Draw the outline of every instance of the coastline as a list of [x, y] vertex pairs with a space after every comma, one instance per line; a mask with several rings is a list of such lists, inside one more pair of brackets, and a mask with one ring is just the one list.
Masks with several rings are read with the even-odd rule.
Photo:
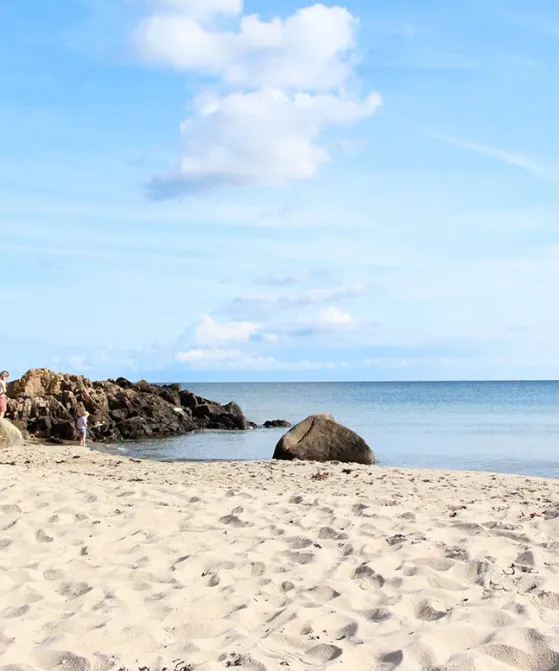
[[88, 669], [189, 668], [205, 671], [236, 666], [249, 669], [314, 668], [380, 669], [554, 669], [559, 663], [559, 560], [559, 480], [465, 471], [412, 470], [351, 464], [287, 462], [155, 462], [135, 460], [71, 446], [42, 445], [33, 441], [24, 447], [0, 451], [0, 617], [0, 666]]

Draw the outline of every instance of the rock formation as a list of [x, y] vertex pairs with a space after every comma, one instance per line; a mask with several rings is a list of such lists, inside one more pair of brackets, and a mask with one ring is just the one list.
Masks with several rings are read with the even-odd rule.
[[5, 419], [0, 419], [0, 449], [11, 447], [16, 447], [24, 444], [22, 432], [9, 421]]
[[374, 453], [361, 437], [349, 429], [337, 423], [331, 415], [311, 415], [282, 436], [275, 449], [273, 458], [287, 460], [299, 459], [323, 462], [328, 461], [352, 462], [364, 464], [375, 464]]
[[275, 419], [277, 420], [268, 420], [263, 423], [263, 428], [289, 428], [293, 425], [291, 423], [285, 420]]
[[90, 437], [96, 441], [118, 441], [124, 439], [138, 439], [177, 435], [203, 429], [243, 430], [249, 427], [249, 423], [236, 403], [224, 405], [198, 397], [190, 392], [182, 390], [178, 384], [164, 385], [154, 385], [144, 381], [133, 383], [123, 378], [113, 380], [94, 382], [83, 376], [56, 373], [48, 369], [35, 369], [29, 371], [21, 378], [8, 385], [8, 414], [19, 428], [28, 430], [30, 434], [43, 438], [73, 440], [77, 438], [75, 425], [79, 410], [84, 409], [90, 413], [89, 421]]

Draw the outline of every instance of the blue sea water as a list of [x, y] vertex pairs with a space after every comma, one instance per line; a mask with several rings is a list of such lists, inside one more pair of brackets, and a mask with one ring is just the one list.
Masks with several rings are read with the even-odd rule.
[[[559, 382], [428, 382], [394, 383], [351, 382], [329, 383], [215, 383], [182, 385], [202, 396], [221, 402], [237, 401], [248, 418], [260, 424], [269, 419], [285, 419], [294, 424], [312, 413], [331, 412], [338, 421], [359, 433], [374, 449], [378, 463], [386, 466], [480, 470], [559, 478]], [[130, 443], [107, 448], [133, 456], [158, 460], [261, 460], [271, 458], [276, 443], [284, 430], [258, 429], [245, 432], [204, 432], [168, 439]]]

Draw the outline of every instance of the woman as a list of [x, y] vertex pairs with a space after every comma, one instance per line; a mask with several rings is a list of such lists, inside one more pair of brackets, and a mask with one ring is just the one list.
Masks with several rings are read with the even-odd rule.
[[9, 372], [4, 370], [0, 374], [0, 420], [4, 418], [7, 408], [7, 384], [6, 382], [9, 376]]

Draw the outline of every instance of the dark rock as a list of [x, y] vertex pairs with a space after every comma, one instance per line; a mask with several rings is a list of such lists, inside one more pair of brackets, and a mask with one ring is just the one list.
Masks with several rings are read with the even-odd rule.
[[141, 381], [133, 385], [132, 388], [137, 390], [140, 392], [158, 395], [169, 403], [175, 406], [181, 406], [180, 389], [180, 384], [164, 385], [157, 385], [149, 383], [142, 379]]
[[291, 460], [295, 459], [325, 462], [327, 461], [352, 462], [366, 464], [375, 464], [374, 453], [361, 437], [349, 429], [337, 423], [331, 415], [311, 415], [282, 436], [275, 449], [273, 459]]
[[277, 420], [269, 420], [265, 422], [264, 421], [263, 427], [266, 428], [288, 428], [293, 427], [291, 423], [285, 420], [275, 419]]
[[119, 377], [115, 382], [116, 385], [124, 389], [130, 389], [133, 387], [133, 383], [125, 378], [123, 377]]
[[236, 403], [231, 402], [224, 406], [209, 401], [203, 400], [207, 402], [196, 405], [192, 410], [193, 417], [199, 422], [202, 428], [211, 429], [234, 430], [245, 430], [250, 428], [249, 422], [244, 415], [240, 407]]
[[8, 387], [8, 411], [16, 424], [27, 429], [29, 433], [45, 439], [63, 440], [74, 440], [78, 438], [75, 427], [79, 412], [84, 409], [89, 412], [89, 435], [95, 441], [118, 441], [124, 439], [137, 439], [183, 434], [200, 429], [211, 428], [231, 430], [243, 430], [249, 428], [249, 423], [237, 404], [231, 403], [223, 406], [215, 402], [200, 398], [189, 392], [180, 390], [180, 385], [156, 385], [143, 381], [133, 383], [123, 378], [94, 382], [82, 376], [55, 373], [47, 369], [35, 369], [27, 372], [22, 378], [11, 383]]
[[197, 396], [190, 391], [186, 390], [182, 390], [179, 395], [180, 401], [180, 406], [187, 408], [193, 412], [194, 408], [200, 405], [220, 405], [213, 401]]

